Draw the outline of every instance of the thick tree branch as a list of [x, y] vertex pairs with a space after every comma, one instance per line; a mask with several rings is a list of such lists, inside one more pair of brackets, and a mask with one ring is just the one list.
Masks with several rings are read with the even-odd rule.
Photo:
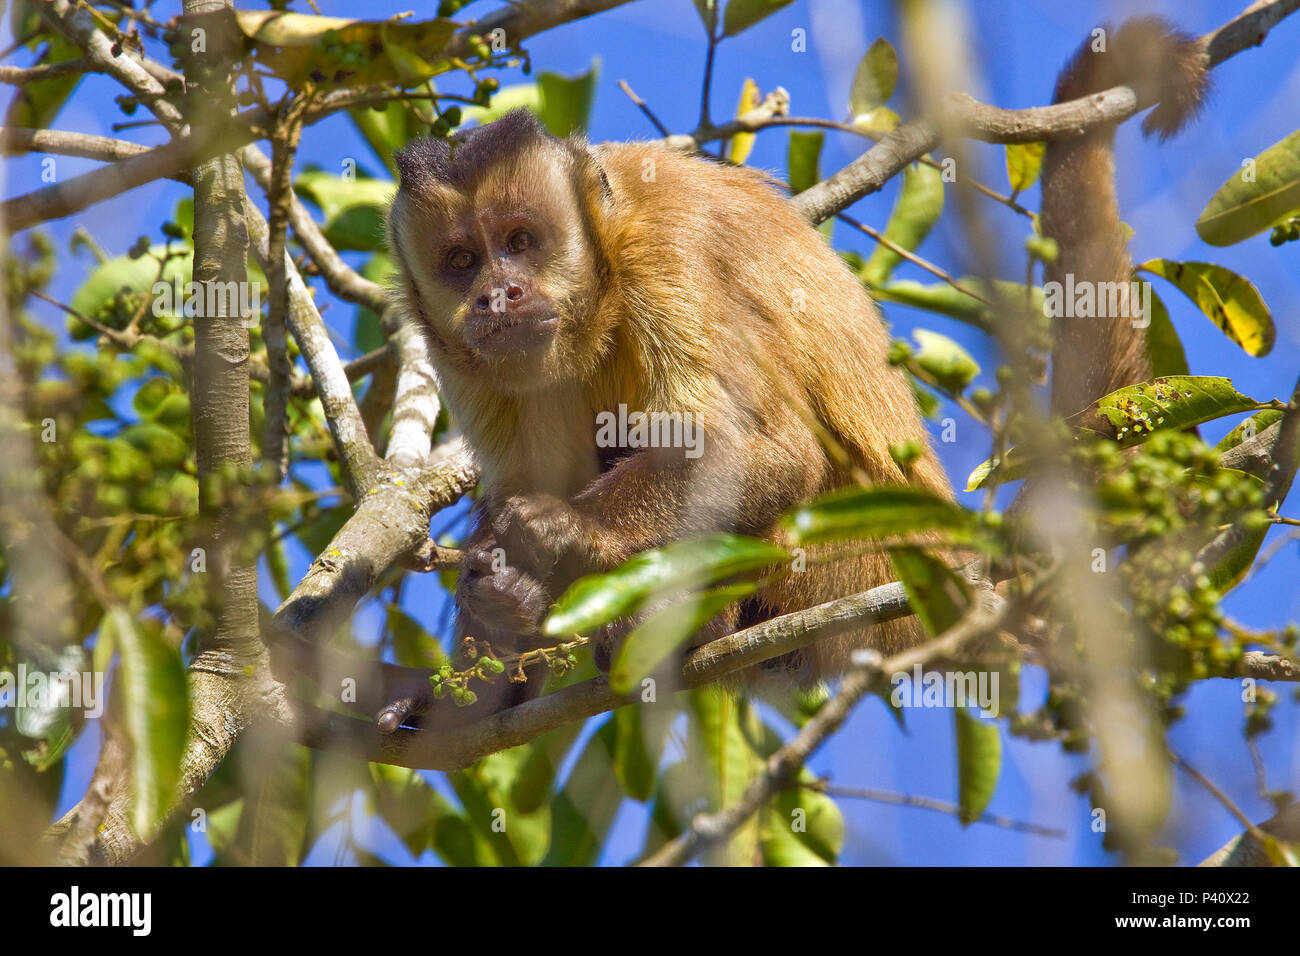
[[464, 58], [470, 51], [470, 39], [475, 36], [487, 37], [495, 30], [503, 30], [507, 46], [514, 47], [527, 38], [560, 25], [588, 17], [625, 4], [630, 0], [534, 0], [528, 3], [511, 3], [464, 27], [454, 35], [444, 51], [447, 56]]
[[[949, 96], [938, 119], [920, 118], [902, 125], [882, 138], [875, 147], [829, 178], [794, 197], [792, 203], [817, 224], [878, 189], [906, 166], [939, 146], [946, 131], [994, 143], [1019, 143], [1074, 136], [1098, 125], [1122, 121], [1151, 104], [1139, 102], [1132, 89], [1122, 85], [1081, 99], [1056, 105], [1019, 110], [1006, 110], [978, 102], [964, 92]], [[1300, 0], [1261, 0], [1225, 25], [1201, 38], [1209, 53], [1211, 67], [1263, 41], [1270, 29], [1300, 6]]]
[[[314, 301], [312, 294], [286, 252], [282, 257], [287, 278], [289, 299], [288, 323], [311, 374], [349, 483], [358, 501], [374, 484], [379, 461], [363, 421], [350, 383]], [[264, 268], [269, 271], [269, 229], [266, 219], [250, 201], [245, 208], [254, 251]]]
[[174, 178], [184, 169], [226, 152], [243, 137], [256, 138], [253, 130], [222, 126], [193, 135], [180, 136], [167, 144], [127, 156], [109, 165], [4, 201], [0, 207], [10, 230], [16, 232], [40, 223], [73, 214], [135, 187], [163, 178]]
[[38, 129], [19, 127], [0, 127], [0, 151], [7, 155], [29, 152], [41, 152], [79, 157], [108, 162], [114, 162], [151, 152], [154, 148], [123, 140], [69, 131]]

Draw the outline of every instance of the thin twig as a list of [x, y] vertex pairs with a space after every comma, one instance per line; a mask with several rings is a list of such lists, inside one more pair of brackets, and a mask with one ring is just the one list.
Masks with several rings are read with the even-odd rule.
[[[848, 787], [819, 782], [808, 787], [831, 796], [865, 800], [893, 805], [913, 807], [934, 811], [961, 818], [963, 809], [957, 804], [933, 798], [876, 789]], [[985, 812], [970, 822], [977, 822], [1055, 839], [1063, 839], [1067, 836], [1065, 830], [1018, 820], [1007, 816]]]
[[878, 657], [875, 666], [858, 665], [846, 674], [837, 693], [794, 736], [767, 759], [764, 770], [747, 788], [735, 803], [714, 813], [698, 815], [692, 819], [684, 834], [669, 842], [640, 864], [646, 866], [681, 866], [710, 847], [725, 841], [772, 797], [792, 783], [805, 763], [827, 738], [840, 728], [857, 702], [865, 695], [886, 685], [892, 674], [911, 671], [913, 667], [954, 654], [970, 641], [996, 631], [1007, 616], [1007, 605], [991, 601], [992, 607], [978, 602], [956, 625], [932, 640], [881, 662]]

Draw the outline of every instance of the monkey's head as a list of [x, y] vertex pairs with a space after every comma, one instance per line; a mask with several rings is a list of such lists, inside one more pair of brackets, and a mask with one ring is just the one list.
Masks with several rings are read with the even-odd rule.
[[497, 121], [444, 140], [414, 140], [396, 155], [401, 182], [389, 215], [389, 240], [400, 266], [410, 313], [420, 323], [442, 372], [485, 378], [498, 388], [519, 393], [581, 373], [594, 362], [605, 330], [590, 329], [606, 270], [596, 224], [610, 191], [602, 170], [582, 142], [551, 137], [528, 111], [516, 110]]

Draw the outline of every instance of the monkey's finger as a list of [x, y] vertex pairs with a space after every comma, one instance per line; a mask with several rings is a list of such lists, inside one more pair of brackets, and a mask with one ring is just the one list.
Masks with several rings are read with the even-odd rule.
[[377, 729], [382, 734], [388, 735], [394, 733], [409, 719], [423, 713], [429, 709], [433, 701], [432, 692], [429, 683], [425, 681], [418, 685], [414, 685], [384, 707], [376, 716]]

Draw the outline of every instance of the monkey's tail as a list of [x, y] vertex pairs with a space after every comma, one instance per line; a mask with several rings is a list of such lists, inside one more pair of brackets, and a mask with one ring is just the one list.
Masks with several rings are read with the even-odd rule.
[[[1046, 269], [1046, 280], [1079, 290], [1090, 284], [1095, 303], [1107, 301], [1108, 282], [1129, 285], [1132, 267], [1118, 213], [1114, 180], [1114, 124], [1106, 124], [1075, 138], [1049, 141], [1042, 166], [1042, 233], [1058, 241], [1059, 259]], [[1057, 104], [1124, 84], [1134, 89], [1140, 104], [1157, 104], [1143, 122], [1143, 133], [1168, 139], [1198, 112], [1208, 92], [1208, 59], [1201, 42], [1156, 16], [1127, 20], [1118, 30], [1093, 34], [1059, 76], [1054, 99]], [[1055, 318], [1051, 402], [1054, 413], [1069, 415], [1116, 388], [1149, 379], [1153, 375], [1146, 349], [1145, 322], [1134, 323], [1129, 315], [1093, 318], [1070, 317], [1069, 309]]]

